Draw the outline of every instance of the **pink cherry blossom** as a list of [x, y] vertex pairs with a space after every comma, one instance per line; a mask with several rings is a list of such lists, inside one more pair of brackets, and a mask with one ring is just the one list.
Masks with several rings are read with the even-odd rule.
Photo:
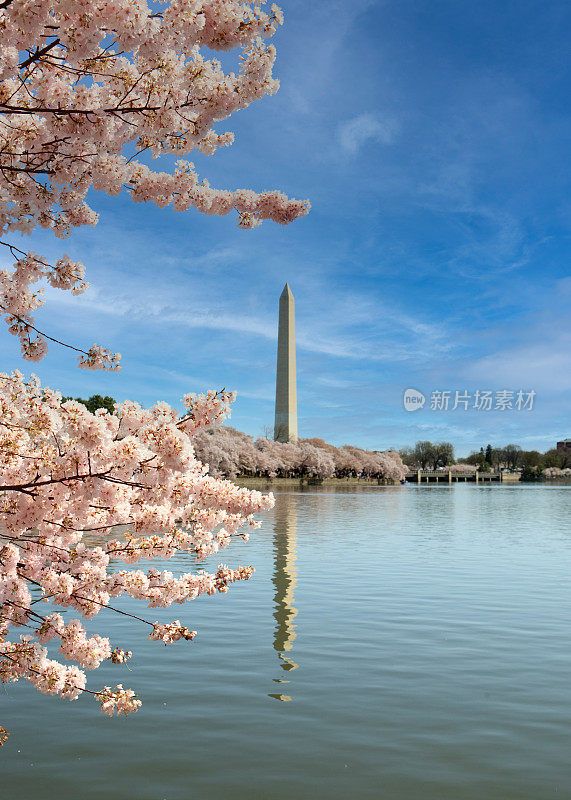
[[136, 711], [141, 706], [141, 702], [132, 690], [124, 690], [122, 684], [118, 684], [112, 689], [107, 686], [100, 692], [95, 695], [95, 699], [100, 702], [101, 710], [108, 716], [118, 715], [122, 714], [126, 715]]
[[[8, 0], [0, 5], [0, 237], [13, 259], [12, 267], [0, 269], [0, 310], [11, 333], [19, 338], [23, 358], [36, 363], [46, 355], [49, 340], [73, 349], [81, 369], [118, 371], [121, 356], [98, 344], [81, 348], [59, 342], [35, 327], [35, 315], [44, 303], [42, 290], [45, 285], [77, 295], [88, 289], [83, 265], [63, 255], [53, 263], [31, 250], [22, 250], [3, 238], [15, 233], [30, 234], [39, 227], [65, 239], [77, 226], [97, 224], [98, 217], [86, 200], [91, 189], [115, 196], [126, 190], [133, 201], [221, 216], [235, 211], [240, 228], [255, 228], [265, 219], [285, 225], [308, 214], [309, 202], [290, 199], [280, 192], [217, 188], [200, 178], [188, 156], [194, 151], [210, 156], [235, 141], [232, 131], [218, 129], [232, 114], [277, 91], [279, 84], [272, 72], [277, 52], [268, 41], [284, 21], [278, 6], [234, 0], [167, 0], [158, 6], [143, 0], [81, 0]], [[165, 608], [205, 595], [227, 592], [234, 582], [251, 578], [251, 566], [181, 574], [138, 567], [150, 559], [170, 559], [179, 551], [193, 554], [197, 561], [220, 551], [258, 525], [253, 515], [272, 506], [274, 498], [238, 487], [210, 472], [194, 452], [196, 439], [225, 419], [235, 395], [225, 390], [185, 396], [183, 416], [162, 402], [147, 410], [130, 401], [117, 405], [114, 413], [90, 413], [84, 406], [16, 372], [0, 376], [0, 679], [4, 682], [27, 680], [41, 692], [74, 701], [84, 692], [94, 695], [107, 715], [135, 712], [142, 702], [120, 684], [99, 691], [88, 688], [85, 671], [96, 669], [105, 659], [121, 666], [132, 654], [97, 633], [89, 635], [81, 619], [94, 619], [102, 609], [111, 609], [153, 629], [150, 637], [166, 642], [194, 638], [195, 632], [178, 622], [155, 623], [118, 607], [124, 594], [152, 608]], [[236, 466], [241, 471], [270, 458], [250, 442], [244, 444]], [[153, 169], [139, 157], [144, 153], [152, 157], [177, 155], [174, 170]], [[314, 469], [329, 470], [331, 459], [310, 445], [304, 449]], [[239, 50], [237, 70], [225, 71], [213, 53]], [[75, 612], [78, 618], [65, 622], [59, 611], [46, 611], [46, 605]], [[110, 559], [127, 567], [116, 572], [109, 569]], [[32, 590], [44, 599], [41, 607], [32, 602]], [[292, 449], [282, 452], [282, 464], [294, 457]], [[48, 656], [48, 644], [64, 662]]]
[[[381, 452], [369, 451], [347, 445], [339, 449], [317, 438], [285, 443], [261, 438], [254, 441], [251, 437], [228, 426], [223, 426], [200, 432], [195, 436], [194, 449], [199, 459], [208, 466], [210, 474], [221, 477], [234, 478], [239, 475], [266, 477], [303, 477], [320, 479], [334, 477], [367, 477], [390, 483], [401, 483], [408, 471], [398, 453], [390, 451]], [[227, 529], [230, 523], [227, 519], [224, 524]]]
[[155, 641], [162, 641], [165, 645], [177, 641], [182, 638], [186, 640], [192, 640], [195, 638], [197, 631], [190, 630], [186, 627], [181, 625], [179, 620], [175, 620], [173, 623], [165, 624], [154, 623], [153, 630], [149, 635], [148, 638]]
[[[152, 608], [167, 608], [175, 603], [184, 604], [199, 596], [226, 593], [234, 582], [250, 579], [254, 568], [219, 566], [216, 572], [199, 571], [177, 574], [169, 570], [130, 568], [110, 571], [110, 560], [133, 566], [150, 559], [169, 559], [180, 551], [193, 554], [198, 560], [228, 547], [234, 535], [246, 536], [244, 529], [256, 527], [254, 513], [272, 507], [273, 498], [209, 475], [206, 468], [196, 457], [193, 445], [196, 438], [226, 417], [235, 394], [225, 391], [185, 396], [183, 416], [162, 402], [147, 410], [130, 401], [116, 406], [114, 415], [103, 409], [91, 414], [82, 403], [67, 401], [33, 377], [27, 381], [19, 372], [0, 374], [0, 669], [0, 679], [4, 682], [26, 679], [41, 692], [74, 701], [83, 692], [94, 694], [106, 715], [135, 712], [142, 702], [120, 685], [100, 691], [87, 689], [85, 670], [95, 670], [104, 660], [123, 665], [132, 654], [97, 633], [89, 635], [80, 618], [65, 619], [59, 612], [45, 613], [46, 604], [72, 610], [85, 619], [95, 618], [102, 609], [113, 609], [152, 629], [148, 637], [166, 644], [182, 639], [191, 641], [197, 633], [176, 620], [169, 623], [155, 622], [124, 611], [115, 604], [124, 594]], [[48, 656], [46, 645], [54, 641], [60, 656], [67, 664]], [[32, 588], [43, 595], [44, 605], [32, 604]], [[16, 639], [10, 635], [23, 627], [25, 632]]]
[[[144, 0], [111, 0], [102, 4], [96, 0], [9, 0], [0, 6], [0, 237], [13, 232], [28, 234], [38, 227], [52, 230], [57, 237], [66, 238], [76, 226], [97, 225], [98, 217], [86, 200], [90, 188], [115, 196], [126, 190], [134, 202], [149, 202], [183, 212], [192, 208], [205, 214], [224, 215], [236, 211], [239, 228], [252, 229], [269, 219], [284, 225], [308, 214], [309, 202], [290, 199], [276, 190], [257, 193], [247, 189], [217, 189], [198, 176], [193, 163], [185, 158], [194, 151], [210, 156], [234, 142], [234, 133], [217, 128], [234, 113], [277, 91], [280, 83], [272, 74], [277, 51], [268, 41], [284, 21], [278, 6], [232, 0], [171, 0], [152, 7]], [[35, 328], [34, 313], [43, 303], [38, 281], [77, 294], [87, 289], [84, 266], [63, 256], [53, 265], [31, 251], [23, 251], [8, 241], [0, 240], [16, 259], [12, 270], [0, 271], [0, 308], [11, 332], [19, 338], [23, 357], [36, 362], [45, 356], [49, 337]], [[81, 368], [118, 370], [120, 356], [96, 345], [79, 351]], [[139, 158], [145, 151], [151, 156], [174, 155], [178, 158], [174, 171], [153, 170]], [[225, 72], [213, 51], [239, 51], [235, 71]]]

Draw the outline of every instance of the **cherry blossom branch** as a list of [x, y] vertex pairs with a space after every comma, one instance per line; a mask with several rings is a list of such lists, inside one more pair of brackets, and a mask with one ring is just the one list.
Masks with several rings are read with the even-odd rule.
[[[153, 626], [153, 623], [138, 616], [114, 607], [91, 598], [87, 598], [73, 592], [68, 596], [81, 601], [94, 604], [122, 615], [127, 616], [144, 623]], [[34, 585], [42, 589], [43, 589], [42, 584], [19, 572], [18, 574], [25, 580]], [[53, 595], [47, 594], [42, 597], [42, 600], [50, 599]]]
[[[57, 344], [82, 354], [88, 356], [89, 352], [61, 341], [53, 337], [38, 329], [23, 318], [5, 308], [4, 306], [0, 305], [0, 309], [15, 319], [26, 327], [26, 329], [30, 329], [42, 337]], [[0, 244], [4, 244], [2, 241]]]
[[20, 69], [23, 69], [39, 59], [55, 46], [60, 44], [59, 38], [56, 38], [55, 40], [49, 43], [45, 46], [43, 48], [39, 49], [23, 62], [19, 66]]
[[37, 481], [38, 475], [34, 480], [27, 483], [16, 485], [0, 485], [0, 491], [21, 491], [33, 489], [34, 490], [48, 485], [57, 484], [64, 484], [70, 481], [84, 481], [91, 478], [103, 478], [113, 469], [111, 468], [105, 472], [92, 474], [88, 473], [68, 476], [61, 478], [53, 478], [41, 481]]
[[[102, 693], [98, 692], [95, 692], [84, 687], [77, 687], [78, 691], [87, 693], [93, 695], [97, 697]], [[20, 663], [6, 652], [0, 652], [0, 658], [5, 658], [16, 664]], [[31, 672], [38, 675], [42, 675], [41, 671], [33, 667], [29, 666], [28, 669]], [[17, 651], [18, 653], [23, 651]]]
[[[50, 229], [62, 239], [81, 225], [95, 225], [99, 217], [86, 201], [92, 189], [116, 196], [127, 186], [132, 200], [220, 216], [236, 212], [239, 228], [250, 229], [268, 220], [285, 225], [308, 214], [309, 204], [273, 190], [257, 194], [249, 189], [221, 190], [200, 179], [190, 161], [178, 161], [174, 170], [162, 173], [137, 160], [141, 152], [186, 158], [194, 149], [207, 156], [233, 143], [233, 133], [215, 131], [213, 126], [277, 90], [274, 47], [267, 43], [284, 20], [275, 4], [269, 12], [247, 0], [218, 0], [194, 5], [167, 0], [156, 14], [143, 1], [115, 0], [112, 13], [97, 0], [83, 0], [80, 13], [65, 4], [34, 0], [32, 17], [19, 2], [0, 0], [3, 57], [0, 83], [0, 193], [3, 203], [0, 232]], [[39, 691], [73, 701], [85, 690], [95, 696], [105, 714], [136, 712], [141, 701], [120, 685], [97, 692], [85, 689], [85, 675], [79, 668], [48, 659], [35, 613], [21, 611], [46, 600], [94, 618], [104, 607], [152, 626], [149, 638], [167, 643], [196, 635], [177, 621], [161, 625], [107, 604], [123, 593], [157, 607], [229, 590], [230, 583], [251, 577], [250, 566], [174, 577], [173, 572], [131, 568], [112, 572], [109, 553], [128, 564], [151, 558], [170, 558], [178, 552], [195, 552], [198, 560], [221, 550], [256, 512], [272, 507], [272, 499], [212, 477], [196, 457], [192, 443], [199, 432], [221, 422], [234, 396], [226, 391], [184, 396], [185, 417], [161, 402], [147, 410], [132, 402], [121, 403], [118, 414], [92, 413], [78, 404], [66, 404], [59, 393], [17, 373], [0, 376], [0, 530], [5, 532], [0, 555], [0, 650], [3, 679], [28, 679]], [[50, 286], [79, 294], [86, 288], [83, 265], [63, 256], [53, 265], [4, 242], [16, 260], [12, 271], [0, 269], [0, 309], [10, 332], [19, 338], [24, 359], [40, 361], [50, 341], [76, 351], [81, 368], [118, 370], [119, 356], [96, 346], [87, 351], [42, 333], [31, 316], [43, 302], [32, 286], [45, 278]], [[63, 656], [90, 670], [111, 653], [109, 642], [96, 634], [88, 639], [79, 620], [64, 626]], [[82, 537], [110, 528], [117, 515], [132, 522], [139, 537], [88, 548]], [[226, 73], [213, 52], [241, 50], [239, 70]], [[6, 641], [6, 636], [21, 625], [29, 631], [20, 645]], [[50, 614], [49, 634], [61, 624]], [[118, 662], [126, 657], [125, 651], [113, 651]], [[191, 530], [177, 530], [180, 519]]]

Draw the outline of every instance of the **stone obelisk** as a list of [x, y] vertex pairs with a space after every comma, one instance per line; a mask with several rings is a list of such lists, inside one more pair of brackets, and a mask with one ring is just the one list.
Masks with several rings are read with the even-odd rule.
[[287, 282], [279, 299], [279, 314], [276, 391], [274, 440], [284, 442], [297, 442], [297, 402], [296, 379], [295, 330], [295, 313], [294, 298]]

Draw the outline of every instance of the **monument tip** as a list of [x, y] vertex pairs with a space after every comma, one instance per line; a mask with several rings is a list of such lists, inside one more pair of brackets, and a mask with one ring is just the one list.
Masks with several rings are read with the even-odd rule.
[[289, 286], [289, 284], [287, 281], [282, 292], [282, 296], [284, 295], [288, 295], [293, 297], [293, 295]]

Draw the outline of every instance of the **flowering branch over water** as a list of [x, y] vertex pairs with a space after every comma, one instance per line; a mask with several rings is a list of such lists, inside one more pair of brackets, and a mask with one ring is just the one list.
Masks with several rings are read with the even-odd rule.
[[[132, 566], [146, 559], [169, 558], [182, 551], [202, 559], [226, 547], [234, 536], [249, 537], [246, 529], [259, 526], [252, 515], [273, 505], [273, 498], [209, 476], [206, 467], [195, 458], [191, 437], [226, 418], [235, 394], [224, 391], [184, 397], [186, 413], [182, 416], [163, 402], [146, 411], [132, 401], [116, 405], [114, 414], [100, 408], [94, 415], [83, 405], [42, 386], [36, 377], [26, 381], [20, 373], [0, 374], [0, 675], [2, 682], [26, 679], [42, 692], [72, 701], [85, 692], [94, 695], [107, 715], [136, 712], [141, 700], [120, 684], [96, 692], [87, 688], [85, 671], [96, 669], [104, 660], [124, 665], [132, 652], [111, 645], [109, 639], [98, 634], [89, 635], [79, 618], [65, 623], [61, 613], [42, 614], [33, 607], [38, 601], [78, 612], [86, 620], [106, 609], [152, 627], [148, 638], [168, 644], [183, 639], [191, 642], [197, 634], [177, 620], [163, 625], [119, 608], [114, 601], [126, 594], [154, 609], [184, 603], [199, 596], [227, 592], [232, 583], [251, 578], [253, 567], [228, 568], [222, 564], [214, 574], [202, 571], [175, 576], [171, 571], [153, 568], [109, 571], [110, 558]], [[69, 665], [48, 657], [47, 642], [58, 641], [58, 652]], [[111, 538], [116, 526], [129, 526], [123, 540]], [[97, 546], [88, 546], [83, 540], [86, 533], [99, 538]], [[18, 639], [8, 638], [19, 628], [25, 629]]]

